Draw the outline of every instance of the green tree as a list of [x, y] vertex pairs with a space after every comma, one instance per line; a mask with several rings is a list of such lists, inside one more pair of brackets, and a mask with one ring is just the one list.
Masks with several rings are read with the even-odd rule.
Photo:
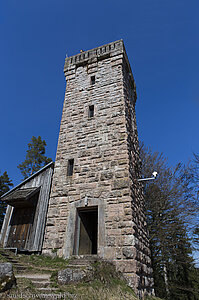
[[196, 245], [197, 248], [195, 249], [199, 250], [199, 227], [196, 227], [199, 225], [197, 224], [193, 232], [193, 240]]
[[154, 278], [156, 295], [165, 299], [180, 300], [198, 299], [197, 292], [192, 278], [195, 271], [192, 255], [192, 249], [189, 234], [194, 225], [193, 220], [198, 208], [195, 199], [195, 191], [192, 182], [192, 176], [188, 168], [181, 164], [179, 164], [173, 169], [167, 166], [167, 161], [163, 155], [157, 152], [153, 153], [149, 148], [146, 148], [142, 143], [140, 152], [142, 163], [142, 172], [143, 177], [149, 177], [154, 170], [158, 172], [158, 176], [156, 180], [144, 184], [145, 205], [152, 256], [152, 265], [154, 273]]
[[[13, 185], [11, 180], [10, 180], [8, 175], [6, 171], [1, 175], [0, 176], [0, 197], [5, 193], [9, 191], [10, 187], [14, 186]], [[0, 201], [0, 229], [2, 226], [4, 217], [6, 209], [6, 204], [2, 201]]]
[[40, 136], [37, 138], [33, 136], [30, 143], [28, 143], [28, 148], [25, 161], [21, 164], [17, 165], [20, 170], [24, 178], [24, 179], [30, 176], [41, 168], [47, 164], [52, 161], [52, 159], [45, 156], [45, 151], [46, 143], [44, 139], [43, 142]]

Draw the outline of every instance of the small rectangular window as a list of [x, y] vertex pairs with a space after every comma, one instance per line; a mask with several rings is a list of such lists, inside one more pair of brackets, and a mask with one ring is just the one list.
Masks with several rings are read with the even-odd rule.
[[90, 105], [89, 108], [89, 115], [88, 113], [89, 118], [95, 117], [94, 116], [94, 105]]
[[73, 174], [74, 163], [74, 159], [69, 159], [68, 162], [67, 176], [72, 176]]
[[94, 85], [95, 83], [95, 76], [91, 76], [91, 84]]

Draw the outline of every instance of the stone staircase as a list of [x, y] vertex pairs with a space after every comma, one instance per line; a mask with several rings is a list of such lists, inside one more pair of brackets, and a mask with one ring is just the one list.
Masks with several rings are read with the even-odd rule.
[[98, 256], [96, 255], [73, 255], [71, 260], [70, 260], [68, 265], [66, 266], [69, 267], [86, 267], [90, 266], [93, 262], [94, 263], [98, 261]]
[[16, 279], [23, 278], [29, 279], [32, 283], [33, 287], [35, 288], [38, 294], [52, 294], [52, 293], [57, 291], [59, 289], [51, 287], [51, 282], [50, 280], [51, 274], [41, 274], [37, 273], [39, 274], [16, 274]]
[[84, 281], [88, 282], [92, 279], [94, 274], [93, 272], [94, 270], [92, 264], [96, 262], [98, 260], [97, 256], [72, 256], [74, 257], [70, 260], [68, 265], [62, 270], [58, 273], [58, 283], [62, 285], [75, 284], [79, 282]]
[[[32, 285], [35, 290], [35, 294], [49, 294], [49, 298], [47, 295], [47, 299], [51, 299], [51, 295], [57, 291], [59, 289], [51, 287], [51, 280], [50, 282], [51, 273], [47, 273], [43, 274], [39, 273], [34, 273], [38, 271], [35, 270], [30, 272], [28, 269], [29, 266], [24, 265], [26, 264], [21, 264], [17, 258], [17, 255], [14, 255], [14, 253], [10, 251], [4, 249], [0, 249], [0, 255], [3, 256], [6, 261], [11, 263], [13, 266], [14, 274], [17, 280], [18, 279], [23, 278], [27, 279], [31, 281]], [[52, 299], [56, 299], [54, 298], [52, 297]]]
[[[29, 265], [23, 264], [19, 262], [17, 255], [10, 251], [4, 249], [0, 249], [0, 254], [4, 257], [6, 261], [11, 263], [13, 266], [14, 272], [16, 279], [27, 279], [30, 281], [34, 291], [36, 295], [42, 294], [46, 294], [46, 299], [55, 299], [55, 294], [59, 293], [60, 289], [53, 287], [50, 278], [52, 273], [53, 269], [47, 270], [40, 268], [40, 270], [46, 273], [38, 273], [38, 267], [36, 267], [32, 270], [29, 269]], [[69, 263], [65, 269], [82, 270], [90, 268], [92, 264], [98, 261], [97, 255], [79, 255], [77, 256], [73, 256]], [[69, 294], [67, 299], [71, 299]]]
[[[58, 293], [58, 288], [52, 286], [50, 279], [51, 275], [50, 273], [42, 274], [36, 273], [38, 274], [18, 273], [16, 276], [17, 279], [21, 278], [25, 278], [30, 280], [31, 281], [33, 286], [36, 290], [38, 294], [46, 294], [48, 300], [49, 299], [56, 299], [54, 294]], [[97, 260], [97, 256], [91, 256], [87, 255], [89, 256], [74, 256], [66, 267], [65, 269], [71, 269], [69, 268], [76, 269], [85, 269], [91, 266], [91, 264], [96, 262]], [[71, 299], [69, 294], [67, 299]]]
[[4, 257], [5, 258], [7, 262], [9, 262], [13, 265], [13, 269], [17, 271], [15, 272], [23, 272], [27, 270], [27, 267], [21, 264], [17, 259], [17, 257], [13, 257], [13, 253], [12, 253], [9, 251], [7, 251], [0, 249], [0, 255]]

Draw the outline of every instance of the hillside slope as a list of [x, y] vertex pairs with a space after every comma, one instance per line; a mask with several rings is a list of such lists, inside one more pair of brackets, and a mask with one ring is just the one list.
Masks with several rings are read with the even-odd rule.
[[[14, 255], [14, 253], [1, 250], [0, 253], [0, 262], [11, 262], [13, 265], [14, 273], [17, 279], [17, 287], [0, 294], [0, 299], [4, 300], [9, 298], [13, 298], [18, 300], [27, 299], [65, 299], [98, 300], [138, 300], [138, 299], [133, 291], [126, 283], [120, 273], [116, 272], [114, 266], [108, 263], [99, 261], [88, 263], [93, 270], [92, 277], [85, 279], [81, 282], [64, 285], [59, 284], [57, 280], [57, 275], [59, 270], [63, 270], [70, 266], [73, 267], [74, 261], [68, 261], [58, 257], [52, 258], [41, 255]], [[152, 297], [146, 297], [147, 300], [157, 300], [160, 298]], [[83, 268], [86, 266], [82, 265], [77, 268]]]

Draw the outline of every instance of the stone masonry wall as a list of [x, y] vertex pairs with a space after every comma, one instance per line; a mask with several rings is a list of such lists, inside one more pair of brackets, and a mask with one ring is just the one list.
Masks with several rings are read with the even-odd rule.
[[[135, 83], [132, 76], [129, 72], [129, 67], [126, 62], [124, 59], [123, 69], [123, 73], [124, 95], [125, 102], [126, 124], [128, 136], [127, 138], [127, 142], [129, 157], [129, 170], [131, 182], [131, 193], [132, 201], [131, 205], [132, 211], [132, 219], [134, 224], [133, 229], [134, 229], [133, 234], [135, 238], [134, 243], [135, 251], [136, 269], [136, 273], [133, 280], [138, 282], [136, 284], [141, 295], [145, 292], [151, 292], [151, 288], [153, 285], [153, 280], [151, 264], [149, 243], [146, 219], [145, 217], [143, 203], [144, 198], [143, 189], [142, 183], [138, 182], [136, 178], [140, 178], [140, 168], [141, 162], [139, 156], [139, 146], [137, 128], [136, 120], [135, 105], [137, 97]], [[132, 278], [132, 274], [128, 274], [129, 277]]]
[[[122, 40], [120, 40], [66, 59], [64, 71], [67, 83], [55, 165], [43, 249], [43, 253], [51, 253], [53, 249], [57, 249], [58, 255], [68, 257], [73, 254], [76, 211], [77, 207], [85, 207], [84, 198], [88, 198], [88, 206], [99, 206], [98, 231], [98, 256], [111, 261], [116, 264], [117, 269], [123, 272], [132, 287], [142, 292], [151, 286], [151, 274], [148, 244], [146, 233], [146, 224], [142, 208], [142, 189], [135, 179], [139, 177], [138, 164], [138, 148], [137, 131], [134, 111], [136, 98], [133, 78]], [[67, 176], [68, 159], [74, 159], [74, 172], [72, 176]], [[88, 114], [89, 105], [94, 105], [94, 117], [89, 119]], [[95, 76], [95, 83], [91, 84], [91, 76]]]

